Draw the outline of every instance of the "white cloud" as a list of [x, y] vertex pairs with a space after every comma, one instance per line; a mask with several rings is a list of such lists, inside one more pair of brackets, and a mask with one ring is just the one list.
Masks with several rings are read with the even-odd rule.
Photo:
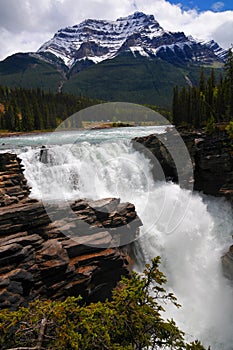
[[44, 42], [52, 37], [57, 30], [66, 26], [76, 24], [87, 18], [115, 19], [121, 16], [125, 16], [132, 13], [136, 10], [142, 11], [148, 14], [153, 14], [158, 22], [167, 30], [176, 31], [183, 31], [188, 35], [203, 39], [215, 39], [221, 45], [226, 48], [231, 46], [232, 41], [233, 11], [216, 12], [212, 11], [199, 12], [195, 9], [185, 10], [179, 5], [172, 4], [165, 0], [121, 0], [121, 2], [114, 0], [21, 0], [20, 4], [14, 0], [0, 0], [0, 36], [1, 40], [0, 51], [0, 59], [4, 59], [7, 55], [22, 51], [36, 51]]
[[224, 2], [218, 1], [220, 2], [217, 2], [213, 3], [211, 7], [213, 11], [219, 11], [223, 9], [225, 5]]
[[217, 42], [222, 42], [222, 46], [228, 48], [233, 46], [233, 35], [232, 37], [233, 29], [233, 20], [230, 20], [218, 26], [215, 33], [214, 31], [213, 34]]
[[3, 28], [0, 28], [1, 47], [0, 48], [0, 59], [3, 59], [8, 56], [14, 53], [19, 52], [33, 52], [37, 51], [40, 45], [40, 43], [42, 43], [50, 39], [52, 35], [52, 33], [47, 33], [33, 32], [29, 33], [28, 31], [20, 31], [22, 32], [16, 34], [9, 31]]
[[136, 0], [137, 5], [144, 11], [148, 13], [153, 13], [163, 28], [172, 31], [183, 31], [187, 35], [191, 35], [196, 38], [206, 40], [215, 39], [223, 48], [230, 48], [232, 41], [232, 30], [225, 34], [223, 28], [227, 22], [229, 29], [233, 24], [233, 11], [216, 12], [210, 11], [199, 12], [196, 8], [184, 11], [181, 5], [175, 5], [163, 0]]

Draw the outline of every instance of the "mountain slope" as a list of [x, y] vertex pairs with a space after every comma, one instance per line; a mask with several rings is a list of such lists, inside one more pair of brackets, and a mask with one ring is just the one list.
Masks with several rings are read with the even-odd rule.
[[0, 63], [0, 84], [2, 85], [14, 87], [35, 88], [39, 87], [47, 91], [57, 91], [59, 86], [64, 79], [64, 71], [58, 69], [52, 64], [40, 59], [37, 55], [21, 53], [10, 56]]
[[79, 72], [64, 83], [63, 88], [64, 92], [81, 94], [105, 100], [132, 102], [143, 104], [153, 104], [162, 106], [167, 108], [171, 108], [171, 99], [173, 92], [173, 87], [176, 85], [182, 86], [187, 83], [186, 79], [187, 75], [195, 84], [198, 80], [199, 76], [199, 67], [195, 66], [180, 66], [175, 67], [170, 63], [157, 58], [150, 60], [140, 56], [134, 57], [129, 53], [125, 53], [111, 60], [107, 60]]

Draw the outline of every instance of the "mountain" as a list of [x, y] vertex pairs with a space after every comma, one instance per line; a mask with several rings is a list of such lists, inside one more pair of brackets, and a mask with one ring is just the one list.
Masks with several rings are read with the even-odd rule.
[[163, 29], [155, 19], [153, 15], [147, 15], [140, 12], [136, 12], [128, 17], [122, 17], [114, 21], [98, 20], [88, 19], [79, 24], [72, 27], [67, 27], [58, 31], [51, 40], [42, 45], [38, 52], [40, 54], [51, 53], [60, 59], [70, 68], [80, 61], [85, 60], [89, 60], [96, 63], [113, 58], [124, 52], [130, 52], [134, 55], [138, 54], [145, 57], [149, 58], [159, 57], [165, 60], [173, 62], [184, 62], [189, 61], [205, 63], [210, 63], [216, 61], [221, 62], [227, 53], [222, 49], [213, 40], [209, 43], [204, 43], [187, 36], [182, 32], [172, 33]]
[[34, 87], [38, 86], [48, 90], [56, 90], [82, 94], [87, 94], [91, 97], [109, 100], [119, 100], [131, 102], [157, 104], [170, 106], [173, 86], [195, 83], [199, 74], [200, 65], [221, 67], [227, 54], [215, 41], [205, 42], [199, 41], [187, 36], [182, 32], [175, 33], [164, 30], [155, 19], [153, 15], [147, 15], [140, 12], [136, 12], [128, 17], [122, 17], [114, 21], [87, 19], [79, 24], [59, 30], [52, 39], [42, 45], [36, 53], [20, 54], [13, 55], [0, 63], [0, 83], [12, 86], [27, 86]]

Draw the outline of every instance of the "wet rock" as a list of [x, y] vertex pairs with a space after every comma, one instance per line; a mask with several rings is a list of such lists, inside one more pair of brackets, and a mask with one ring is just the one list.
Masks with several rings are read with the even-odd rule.
[[117, 208], [120, 202], [120, 199], [118, 198], [105, 198], [107, 199], [103, 199], [94, 201], [90, 201], [88, 202], [89, 206], [96, 210], [95, 211], [107, 213], [114, 212]]
[[233, 183], [233, 155], [231, 151], [231, 140], [223, 132], [219, 135], [214, 135], [210, 136], [206, 135], [202, 135], [204, 140], [195, 147], [194, 159], [195, 165], [195, 170], [194, 174], [195, 178], [195, 183], [194, 188], [199, 191], [202, 191], [206, 194], [217, 196], [225, 196], [229, 199], [231, 199], [228, 190], [231, 190]]
[[29, 195], [30, 191], [23, 174], [23, 168], [20, 161], [15, 154], [5, 153], [0, 155], [0, 206], [4, 206], [16, 203], [20, 200], [27, 197]]
[[[63, 299], [69, 295], [77, 296], [81, 294], [86, 302], [101, 300], [105, 298], [111, 298], [111, 292], [122, 275], [128, 276], [130, 272], [129, 242], [135, 239], [138, 235], [141, 222], [137, 216], [134, 205], [127, 203], [120, 203], [119, 199], [109, 198], [98, 201], [91, 201], [79, 200], [67, 204], [73, 213], [72, 217], [68, 215], [63, 203], [47, 206], [46, 210], [41, 202], [28, 198], [30, 191], [27, 185], [19, 159], [13, 154], [0, 154], [0, 201], [1, 205], [0, 216], [0, 308], [6, 308], [15, 309], [19, 306], [41, 297], [55, 299]], [[112, 248], [115, 244], [116, 248]]]
[[[180, 129], [180, 134], [189, 152], [193, 164], [194, 172], [194, 190], [201, 191], [206, 194], [217, 196], [225, 196], [233, 202], [232, 192], [233, 184], [233, 166], [232, 141], [223, 131], [212, 135], [208, 135], [201, 131], [194, 130], [188, 131], [184, 129]], [[161, 166], [163, 171], [163, 179], [168, 181], [171, 180], [174, 182], [178, 182], [176, 166], [171, 156], [171, 152], [169, 152], [169, 148], [176, 152], [179, 155], [180, 150], [172, 134], [170, 142], [167, 134], [163, 134], [159, 140], [157, 135], [151, 135], [134, 139], [133, 144], [136, 149], [141, 150], [152, 160], [152, 164], [155, 164], [154, 156]], [[160, 180], [161, 174], [159, 175], [154, 170], [154, 176], [156, 180]], [[158, 170], [157, 166], [154, 167]], [[184, 169], [184, 175], [186, 174]]]
[[222, 264], [224, 275], [229, 279], [233, 281], [233, 245], [232, 245], [227, 253], [223, 255], [222, 260]]
[[48, 164], [48, 149], [46, 148], [47, 147], [43, 145], [41, 148], [39, 157], [39, 161], [45, 164]]

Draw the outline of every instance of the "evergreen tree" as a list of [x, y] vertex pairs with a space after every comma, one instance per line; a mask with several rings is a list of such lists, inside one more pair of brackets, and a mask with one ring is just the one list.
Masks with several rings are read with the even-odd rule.
[[184, 87], [180, 90], [176, 87], [173, 93], [173, 116], [174, 124], [177, 125], [186, 124], [197, 128], [205, 126], [208, 123], [228, 121], [233, 119], [233, 55], [232, 50], [229, 50], [228, 57], [224, 68], [225, 70], [225, 77], [224, 80], [221, 74], [218, 82], [216, 81], [215, 70], [212, 68], [210, 76], [206, 81], [204, 68], [201, 69], [200, 74], [199, 82], [197, 86], [191, 88]]
[[[72, 95], [57, 93], [46, 93], [39, 89], [30, 89], [16, 88], [12, 89], [0, 86], [0, 128], [9, 130], [10, 131], [26, 131], [46, 129], [52, 129], [56, 128], [60, 122], [81, 109], [100, 103], [100, 101], [87, 98], [82, 96], [78, 97]], [[81, 122], [79, 122], [77, 127], [81, 127]]]
[[226, 60], [225, 69], [226, 76], [225, 79], [225, 89], [226, 107], [226, 115], [227, 119], [232, 119], [233, 117], [233, 53], [231, 48], [228, 53], [227, 62]]
[[205, 71], [203, 67], [201, 69], [199, 81], [199, 84], [198, 84], [200, 92], [204, 93], [205, 91], [206, 82], [205, 81]]
[[22, 95], [22, 103], [21, 107], [22, 119], [22, 130], [25, 131], [30, 131], [34, 129], [34, 118], [32, 109], [32, 105], [28, 103], [28, 101], [25, 91]]
[[173, 103], [172, 107], [173, 111], [173, 122], [175, 125], [179, 125], [180, 123], [180, 118], [179, 103], [178, 98], [179, 100], [179, 95], [178, 86], [175, 86], [173, 92]]

